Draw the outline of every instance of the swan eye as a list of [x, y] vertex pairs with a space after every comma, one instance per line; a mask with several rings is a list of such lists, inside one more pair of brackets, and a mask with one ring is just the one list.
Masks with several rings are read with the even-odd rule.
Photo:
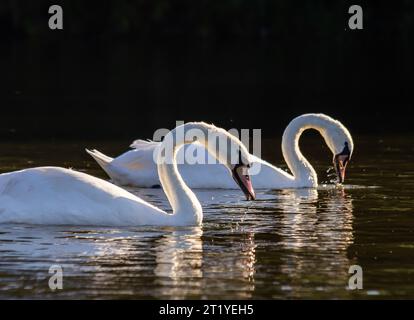
[[343, 152], [341, 152], [337, 155], [346, 155], [350, 156], [351, 153], [349, 147], [348, 142], [345, 141], [344, 143], [344, 147], [342, 151]]

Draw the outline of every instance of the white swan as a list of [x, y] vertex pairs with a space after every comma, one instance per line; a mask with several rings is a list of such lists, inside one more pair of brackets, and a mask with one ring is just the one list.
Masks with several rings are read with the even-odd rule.
[[[292, 175], [259, 158], [251, 155], [253, 165], [252, 172], [259, 171], [258, 174], [252, 175], [253, 188], [261, 189], [298, 188], [317, 187], [318, 183], [317, 174], [311, 165], [302, 154], [299, 148], [299, 140], [302, 133], [308, 129], [315, 129], [321, 134], [334, 156], [333, 162], [338, 176], [338, 180], [341, 184], [345, 178], [345, 170], [353, 151], [354, 146], [352, 138], [348, 130], [338, 121], [324, 114], [304, 114], [292, 120], [283, 133], [282, 148], [284, 157], [292, 173]], [[86, 151], [92, 156], [115, 183], [122, 185], [130, 185], [144, 187], [151, 187], [159, 185], [159, 180], [152, 154], [160, 147], [160, 142], [137, 140], [131, 145], [133, 149], [113, 159], [96, 150]], [[238, 186], [228, 175], [225, 167], [220, 164], [184, 164], [179, 165], [179, 171], [190, 188], [216, 188], [233, 189]], [[205, 152], [204, 146], [197, 146], [197, 152]], [[185, 148], [181, 148], [179, 156], [184, 156]], [[256, 165], [260, 165], [260, 170], [253, 170]]]
[[[203, 217], [201, 205], [195, 195], [186, 185], [178, 172], [175, 160], [177, 150], [181, 145], [192, 141], [178, 141], [176, 137], [178, 127], [166, 135], [173, 141], [172, 152], [167, 154], [163, 162], [160, 156], [158, 170], [161, 184], [172, 207], [174, 214], [169, 214], [121, 188], [101, 179], [76, 171], [55, 167], [41, 167], [6, 173], [0, 175], [0, 223], [58, 224], [77, 225], [133, 226], [146, 225], [166, 225], [170, 226], [185, 225], [200, 225]], [[204, 123], [189, 123], [182, 126], [183, 131], [194, 127], [203, 132], [213, 131], [218, 135], [225, 138], [232, 147], [239, 148], [239, 163], [231, 164], [229, 155], [222, 150], [210, 150], [213, 154], [229, 168], [248, 199], [254, 199], [254, 194], [246, 168], [249, 164], [249, 153], [239, 140], [230, 135], [226, 131]], [[208, 148], [207, 138], [202, 143]]]

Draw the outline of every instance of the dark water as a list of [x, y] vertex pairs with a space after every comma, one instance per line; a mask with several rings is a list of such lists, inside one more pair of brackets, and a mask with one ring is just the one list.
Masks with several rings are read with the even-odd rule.
[[[362, 136], [355, 137], [356, 151], [349, 168], [347, 184], [342, 188], [322, 185], [319, 189], [259, 191], [256, 202], [245, 202], [240, 191], [200, 190], [196, 192], [204, 208], [204, 223], [202, 227], [177, 228], [144, 227], [140, 228], [107, 228], [64, 226], [0, 225], [0, 298], [56, 298], [60, 299], [87, 298], [219, 298], [321, 298], [325, 299], [384, 298], [414, 298], [414, 167], [414, 148], [411, 137], [395, 136], [375, 137]], [[109, 141], [88, 142], [76, 141], [64, 143], [2, 143], [0, 161], [2, 172], [40, 165], [57, 165], [76, 168], [101, 177], [106, 177], [83, 151], [83, 147], [97, 147], [113, 156], [127, 147], [128, 141]], [[327, 181], [326, 170], [330, 166], [331, 155], [321, 145], [319, 138], [308, 136], [302, 142], [304, 152], [315, 166], [321, 181]], [[62, 265], [64, 274], [63, 289], [53, 292], [48, 287], [49, 267], [55, 264]], [[132, 189], [130, 190], [164, 209], [169, 209], [162, 190]], [[348, 289], [348, 270], [351, 265], [360, 265], [363, 270], [363, 290], [352, 291]], [[284, 166], [280, 153], [279, 141], [265, 141], [263, 157]]]

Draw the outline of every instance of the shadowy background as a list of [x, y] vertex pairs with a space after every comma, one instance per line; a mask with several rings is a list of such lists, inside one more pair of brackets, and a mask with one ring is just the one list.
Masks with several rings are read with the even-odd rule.
[[[306, 112], [324, 112], [340, 120], [353, 132], [378, 134], [412, 132], [414, 33], [414, 1], [313, 1], [299, 2], [287, 0], [134, 0], [89, 1], [81, 0], [59, 1], [29, 1], [3, 0], [0, 4], [0, 64], [2, 79], [0, 89], [1, 120], [0, 140], [39, 138], [151, 138], [155, 128], [173, 128], [176, 120], [203, 120], [227, 128], [262, 128], [264, 136], [279, 136], [292, 118]], [[364, 11], [364, 30], [348, 30], [348, 9], [351, 4], [360, 4]], [[64, 30], [49, 30], [48, 25], [48, 7], [54, 4], [63, 6]]]

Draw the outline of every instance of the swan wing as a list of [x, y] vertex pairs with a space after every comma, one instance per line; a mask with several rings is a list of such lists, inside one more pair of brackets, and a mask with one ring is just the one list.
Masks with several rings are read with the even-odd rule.
[[150, 187], [159, 186], [160, 184], [158, 176], [157, 166], [154, 160], [154, 154], [160, 144], [155, 144], [148, 145], [144, 148], [133, 149], [126, 152], [115, 158], [105, 170], [108, 174], [117, 184], [138, 186], [143, 187]]
[[254, 155], [250, 155], [253, 166], [249, 171], [252, 179], [252, 183], [255, 189], [275, 189], [290, 188], [295, 187], [295, 181], [293, 176], [287, 172], [264, 160]]
[[144, 149], [136, 149], [130, 150], [122, 154], [116, 158], [111, 162], [111, 165], [126, 168], [132, 170], [145, 170], [156, 165], [154, 159], [154, 152], [156, 152], [158, 146], [154, 145]]
[[153, 158], [154, 152], [160, 143], [150, 141], [136, 140], [131, 145], [133, 149], [126, 152], [115, 158], [111, 158], [107, 156], [95, 149], [91, 151], [86, 148], [86, 152], [91, 155], [100, 166], [116, 184], [123, 185], [129, 185], [147, 187], [159, 186], [160, 184], [158, 177], [157, 168]]
[[40, 167], [13, 172], [0, 175], [0, 223], [9, 223], [51, 224], [62, 225], [94, 225], [117, 226], [157, 225], [169, 224], [171, 216], [129, 192], [101, 179], [77, 171], [54, 167]]

